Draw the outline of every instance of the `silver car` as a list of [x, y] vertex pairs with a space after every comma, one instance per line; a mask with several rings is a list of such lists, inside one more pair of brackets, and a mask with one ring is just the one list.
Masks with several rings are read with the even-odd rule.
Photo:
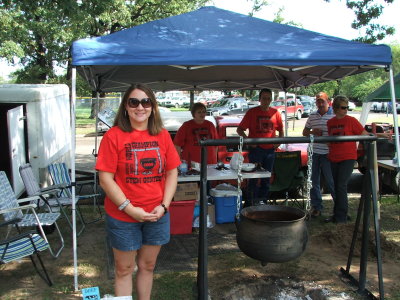
[[231, 110], [247, 110], [249, 107], [247, 102], [245, 98], [241, 97], [232, 97], [230, 98], [223, 98], [217, 101], [210, 106], [212, 107], [207, 108], [207, 115], [212, 116], [228, 115]]

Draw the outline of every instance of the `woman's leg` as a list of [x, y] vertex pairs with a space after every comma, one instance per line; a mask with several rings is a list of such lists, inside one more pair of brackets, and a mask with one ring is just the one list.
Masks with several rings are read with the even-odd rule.
[[123, 251], [113, 248], [114, 259], [115, 265], [115, 296], [132, 296], [132, 275], [134, 271], [135, 265], [135, 259], [137, 251]]
[[336, 179], [337, 179], [337, 184], [335, 181], [336, 191], [336, 196], [337, 200], [335, 203], [335, 218], [337, 223], [343, 223], [347, 222], [348, 202], [347, 190], [347, 186], [354, 168], [354, 160], [346, 160], [339, 163], [338, 172]]
[[141, 249], [138, 252], [137, 261], [138, 269], [136, 275], [136, 287], [138, 300], [150, 300], [151, 293], [153, 281], [153, 273], [156, 263], [157, 257], [160, 251], [161, 246], [157, 245], [143, 245]]

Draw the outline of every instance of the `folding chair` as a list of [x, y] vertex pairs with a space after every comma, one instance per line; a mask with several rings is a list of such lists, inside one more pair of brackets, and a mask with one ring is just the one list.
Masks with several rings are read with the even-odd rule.
[[[40, 199], [37, 195], [36, 197], [25, 198], [17, 200], [7, 177], [4, 171], [0, 171], [0, 212], [7, 224], [15, 226], [18, 232], [21, 233], [20, 228], [23, 227], [34, 227], [38, 228], [42, 237], [48, 245], [48, 249], [53, 257], [58, 257], [64, 247], [64, 240], [58, 226], [57, 221], [60, 216], [60, 213], [51, 212], [41, 213], [36, 213], [35, 209], [38, 205], [34, 203], [40, 201]], [[60, 242], [60, 247], [55, 251], [50, 245], [44, 230], [43, 231], [43, 226], [54, 226], [58, 234]], [[21, 205], [18, 203], [28, 203], [30, 204]], [[23, 213], [28, 210], [32, 213]]]
[[[50, 286], [53, 284], [51, 280], [40, 256], [38, 252], [48, 249], [49, 245], [40, 235], [33, 232], [26, 232], [16, 236], [10, 237], [5, 240], [0, 240], [0, 265], [8, 263], [14, 261], [19, 260], [25, 257], [29, 256], [34, 267], [36, 271], [45, 282]], [[33, 256], [35, 253], [41, 266], [42, 272], [38, 269]], [[4, 224], [0, 224], [1, 227]]]
[[275, 204], [277, 199], [279, 199], [276, 194], [284, 192], [285, 196], [284, 204], [288, 205], [290, 200], [295, 204], [301, 208], [304, 208], [304, 202], [300, 203], [297, 197], [302, 193], [305, 177], [301, 164], [301, 151], [287, 151], [283, 152], [276, 152], [272, 176], [272, 182], [269, 189], [270, 193], [269, 199]]
[[[31, 164], [27, 163], [20, 166], [19, 171], [23, 182], [28, 196], [39, 196], [43, 201], [49, 209], [50, 212], [56, 209], [59, 210], [66, 219], [72, 231], [72, 223], [71, 216], [67, 213], [66, 208], [72, 206], [72, 198], [67, 196], [62, 195], [63, 190], [67, 186], [60, 184], [62, 185], [53, 185], [45, 188], [41, 188], [34, 175]], [[76, 233], [79, 235], [83, 232], [85, 225], [83, 219], [79, 210], [77, 210], [77, 215], [82, 225], [81, 229]], [[78, 201], [78, 197], [76, 197], [75, 202], [76, 204]], [[41, 202], [37, 205], [41, 206]]]
[[[65, 163], [56, 163], [48, 166], [48, 169], [53, 182], [57, 186], [62, 186], [63, 188], [62, 193], [61, 191], [61, 196], [71, 199], [72, 195], [71, 186], [72, 188], [71, 181], [69, 171]], [[76, 195], [76, 200], [80, 200], [93, 198], [94, 207], [96, 207], [99, 215], [99, 217], [95, 219], [88, 222], [85, 221], [82, 215], [81, 215], [83, 223], [87, 224], [95, 222], [102, 218], [102, 214], [101, 209], [98, 203], [97, 198], [100, 194], [93, 193], [88, 195]], [[94, 181], [85, 181], [87, 182], [82, 182], [78, 185], [88, 185], [88, 184], [92, 185], [92, 190], [95, 191], [95, 188], [93, 187]], [[79, 210], [79, 202], [77, 202]]]

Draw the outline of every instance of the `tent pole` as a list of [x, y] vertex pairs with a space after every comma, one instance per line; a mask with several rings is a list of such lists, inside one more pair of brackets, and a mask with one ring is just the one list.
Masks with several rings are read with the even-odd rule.
[[[287, 102], [287, 92], [288, 91], [284, 90], [284, 95], [285, 111], [285, 137], [289, 136], [288, 135], [288, 119]], [[279, 96], [279, 93], [278, 94]]]
[[[95, 125], [95, 147], [93, 155], [94, 156], [94, 160], [95, 166], [97, 161], [98, 142], [98, 121], [99, 123], [98, 115], [100, 111], [99, 110], [100, 106], [99, 105], [100, 98], [100, 94], [97, 90], [96, 95], [97, 100], [96, 107], [96, 111], [95, 120], [96, 124]], [[94, 173], [94, 194], [97, 194], [97, 175], [95, 170]]]
[[[70, 154], [71, 164], [71, 171], [72, 193], [72, 199], [75, 199], [76, 196], [75, 191], [76, 193], [75, 186], [76, 182], [75, 169], [75, 113], [76, 91], [76, 69], [74, 66], [72, 69], [72, 77], [71, 100], [71, 150]], [[75, 201], [72, 201], [72, 212], [73, 234], [73, 252], [74, 274], [74, 290], [77, 291], [79, 290], [78, 283], [78, 278], [77, 255], [77, 247], [76, 224], [76, 206]]]
[[392, 107], [392, 111], [394, 124], [395, 142], [397, 162], [396, 162], [398, 170], [400, 168], [399, 151], [399, 139], [398, 118], [397, 113], [396, 98], [394, 86], [394, 80], [393, 69], [392, 65], [390, 65], [389, 72], [390, 90]]

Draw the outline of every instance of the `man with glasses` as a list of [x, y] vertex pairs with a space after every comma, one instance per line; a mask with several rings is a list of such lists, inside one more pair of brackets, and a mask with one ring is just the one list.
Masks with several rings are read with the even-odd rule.
[[[323, 143], [313, 143], [312, 170], [312, 174], [311, 178], [312, 182], [312, 187], [310, 191], [311, 205], [312, 206], [311, 213], [311, 217], [320, 217], [323, 209], [321, 190], [320, 183], [321, 173], [323, 174], [326, 185], [333, 199], [335, 198], [333, 176], [332, 178], [331, 164], [328, 158], [329, 149], [327, 144]], [[316, 96], [316, 101], [317, 111], [312, 112], [306, 122], [303, 132], [303, 136], [308, 136], [312, 135], [317, 136], [328, 136], [327, 123], [334, 115], [332, 108], [330, 106], [330, 100], [328, 96], [325, 92], [319, 92]]]

